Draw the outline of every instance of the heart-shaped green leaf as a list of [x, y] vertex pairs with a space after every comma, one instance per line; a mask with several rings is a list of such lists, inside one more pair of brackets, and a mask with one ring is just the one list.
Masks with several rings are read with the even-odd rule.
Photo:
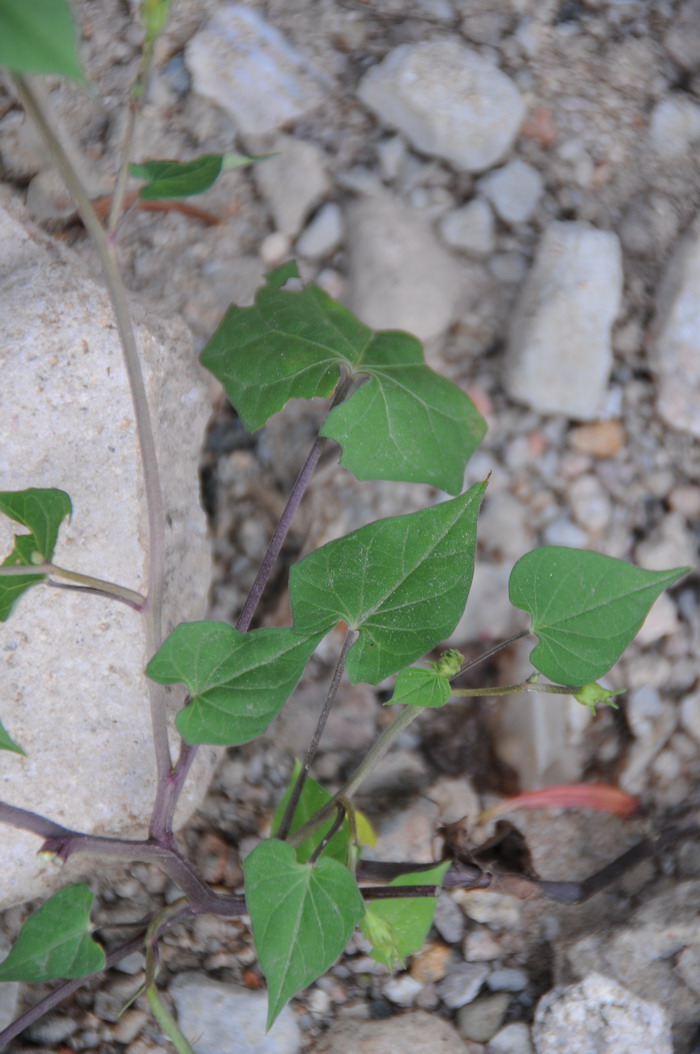
[[553, 546], [537, 549], [527, 554], [516, 563], [510, 576], [509, 591], [511, 603], [531, 614], [533, 631], [540, 640], [530, 656], [533, 665], [551, 680], [563, 684], [584, 685], [599, 679], [614, 665], [641, 627], [653, 603], [663, 590], [671, 585], [691, 569], [687, 567], [658, 572], [641, 569], [617, 559], [593, 552]]
[[248, 430], [258, 429], [292, 397], [308, 398], [331, 395], [342, 369], [349, 376], [370, 379], [330, 414], [321, 432], [342, 444], [342, 462], [360, 479], [387, 479], [429, 483], [456, 495], [462, 489], [465, 464], [485, 433], [485, 422], [464, 392], [425, 366], [422, 348], [417, 339], [399, 331], [373, 332], [347, 309], [312, 284], [299, 293], [283, 289], [282, 284], [298, 273], [294, 264], [270, 274], [251, 308], [231, 307], [202, 354], [202, 362], [221, 382]]
[[[12, 552], [3, 562], [3, 566], [31, 566], [35, 563], [48, 561], [52, 558], [60, 526], [63, 520], [71, 515], [72, 509], [70, 497], [63, 490], [31, 488], [23, 491], [13, 492], [0, 492], [0, 512], [29, 529], [30, 534], [15, 536], [15, 544]], [[45, 580], [47, 575], [28, 575], [0, 577], [0, 621], [7, 620], [20, 597], [28, 588]]]
[[[433, 919], [437, 902], [437, 897], [403, 897], [378, 900], [372, 903], [360, 925], [363, 933], [374, 945], [372, 956], [392, 969], [402, 964], [406, 957], [420, 951], [424, 944]], [[440, 886], [450, 862], [444, 861], [431, 870], [404, 875], [390, 882], [390, 886]]]
[[278, 714], [296, 686], [310, 656], [323, 634], [302, 634], [287, 628], [257, 629], [244, 634], [226, 623], [204, 621], [180, 624], [169, 636], [147, 666], [147, 676], [161, 684], [184, 683], [192, 696], [192, 703], [177, 714], [176, 726], [187, 743], [197, 744], [239, 745], [260, 736]]
[[303, 633], [325, 633], [341, 620], [361, 634], [349, 652], [347, 667], [351, 683], [366, 681], [373, 684], [418, 659], [451, 633], [463, 612], [472, 580], [476, 540], [476, 522], [486, 483], [478, 484], [459, 497], [413, 514], [380, 520], [320, 548], [291, 568], [290, 593], [295, 629]]
[[406, 704], [421, 707], [440, 707], [448, 701], [452, 693], [449, 681], [434, 669], [411, 668], [402, 672], [397, 676], [392, 697], [387, 701], [387, 705]]
[[68, 0], [33, 0], [29, 3], [24, 0], [3, 0], [0, 4], [0, 65], [19, 73], [59, 74], [84, 82], [85, 78], [78, 61], [75, 29]]
[[285, 843], [272, 839], [260, 844], [244, 861], [246, 903], [249, 910], [257, 954], [268, 985], [268, 1029], [291, 998], [322, 975], [340, 955], [364, 913], [364, 902], [351, 872], [336, 860], [322, 856], [315, 865], [298, 863], [294, 850]]
[[[302, 826], [326, 805], [331, 798], [330, 793], [312, 778], [307, 775], [295, 812], [289, 833], [292, 833]], [[342, 865], [347, 865], [350, 840], [350, 829], [349, 822], [346, 818], [343, 825], [333, 836], [323, 851], [323, 855], [338, 860]], [[319, 829], [296, 849], [297, 860], [301, 863], [306, 863], [335, 821], [331, 820]], [[276, 836], [284, 816], [285, 810], [301, 768], [300, 762], [296, 761], [288, 788], [275, 813], [272, 826], [272, 835]]]
[[94, 897], [85, 882], [63, 888], [55, 894], [25, 922], [8, 956], [0, 965], [0, 981], [19, 981], [37, 983], [59, 978], [66, 979], [85, 977], [105, 968], [105, 954], [102, 948], [90, 935], [90, 911]]

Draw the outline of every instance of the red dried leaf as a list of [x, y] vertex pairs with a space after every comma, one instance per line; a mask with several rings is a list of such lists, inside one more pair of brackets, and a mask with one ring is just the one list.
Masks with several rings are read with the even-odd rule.
[[584, 808], [628, 818], [635, 814], [639, 806], [639, 802], [637, 798], [612, 785], [598, 784], [574, 783], [553, 786], [526, 792], [504, 800], [481, 815], [480, 822], [515, 811], [548, 808]]

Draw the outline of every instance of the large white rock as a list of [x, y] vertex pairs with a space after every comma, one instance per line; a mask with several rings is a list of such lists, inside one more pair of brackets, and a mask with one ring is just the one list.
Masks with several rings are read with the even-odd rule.
[[185, 58], [196, 92], [227, 111], [233, 119], [239, 131], [245, 134], [263, 134], [276, 131], [298, 120], [318, 105], [323, 97], [320, 83], [304, 56], [297, 52], [275, 27], [268, 24], [257, 11], [244, 5], [224, 3], [188, 44]]
[[594, 420], [602, 411], [612, 362], [611, 327], [619, 311], [623, 280], [620, 244], [615, 233], [602, 231], [582, 222], [554, 222], [547, 229], [540, 244], [534, 264], [524, 284], [510, 327], [505, 380], [510, 396], [542, 413], [561, 413], [574, 420]]
[[676, 430], [700, 437], [700, 238], [696, 232], [681, 243], [669, 263], [657, 297], [656, 314], [652, 329], [651, 362], [658, 378], [656, 409], [667, 425]]
[[359, 98], [386, 124], [401, 131], [418, 151], [447, 160], [458, 168], [471, 172], [483, 171], [503, 160], [514, 142], [525, 114], [525, 105], [516, 85], [493, 63], [454, 40], [445, 39], [396, 47], [382, 62], [367, 73], [358, 89]]
[[390, 195], [381, 194], [358, 201], [350, 207], [346, 223], [349, 258], [350, 306], [366, 324], [377, 329], [404, 329], [424, 341], [439, 336], [454, 319], [461, 290], [461, 275], [456, 261], [439, 243], [428, 220]]
[[[85, 275], [73, 254], [20, 221], [20, 214], [0, 209], [0, 264], [2, 407], [0, 418], [0, 490], [55, 486], [70, 493], [74, 518], [62, 527], [54, 559], [56, 564], [144, 591], [146, 584], [146, 513], [133, 410], [112, 311], [104, 289]], [[39, 585], [24, 595], [10, 619], [0, 629], [4, 658], [0, 671], [0, 720], [27, 752], [27, 758], [0, 751], [0, 800], [41, 813], [65, 825], [93, 833], [144, 837], [156, 787], [147, 682], [143, 672], [147, 657], [142, 616], [116, 601]], [[167, 515], [165, 632], [181, 621], [204, 617], [210, 578], [210, 556], [199, 496], [197, 461], [209, 407], [187, 328], [176, 318], [161, 320], [135, 302], [133, 308], [157, 442]], [[0, 907], [43, 895], [88, 867], [86, 858], [75, 858], [62, 870], [38, 859], [39, 838], [0, 824]], [[211, 773], [215, 751], [201, 749], [178, 812], [181, 823], [200, 801]], [[2, 516], [0, 520], [0, 559], [11, 551], [13, 534], [25, 530]], [[173, 691], [173, 705], [182, 703], [181, 691]]]
[[608, 1054], [637, 1054], [641, 1051], [653, 1051], [657, 1054], [672, 1054], [671, 1033], [664, 1009], [655, 1003], [645, 1001], [609, 978], [597, 973], [591, 973], [578, 984], [554, 988], [543, 997], [538, 1005], [533, 1026], [533, 1039], [537, 1054], [590, 1054], [604, 1051]]

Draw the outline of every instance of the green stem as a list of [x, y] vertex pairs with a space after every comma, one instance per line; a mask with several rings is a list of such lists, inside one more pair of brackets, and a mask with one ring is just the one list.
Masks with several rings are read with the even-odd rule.
[[452, 689], [451, 697], [475, 697], [502, 696], [521, 693], [544, 693], [560, 695], [575, 695], [581, 691], [582, 686], [572, 686], [545, 684], [527, 681], [519, 684], [506, 686], [481, 688]]
[[[23, 76], [15, 73], [14, 78], [18, 94], [26, 111], [33, 119], [50, 149], [59, 172], [74, 200], [82, 220], [95, 245], [100, 259], [107, 288], [112, 303], [131, 392], [144, 477], [148, 519], [148, 575], [147, 600], [144, 607], [147, 655], [152, 656], [162, 644], [162, 609], [165, 575], [164, 510], [152, 425], [126, 291], [113, 245], [107, 236], [76, 171], [54, 132], [46, 105]], [[157, 771], [159, 782], [167, 780], [172, 768], [168, 736], [164, 689], [149, 680], [151, 716]]]
[[350, 799], [364, 780], [382, 759], [399, 735], [423, 712], [421, 708], [406, 706], [383, 731], [349, 779], [314, 817], [288, 837], [287, 842], [295, 848], [300, 845], [332, 816], [338, 803], [345, 799]]
[[137, 608], [141, 608], [145, 602], [145, 597], [138, 592], [111, 582], [62, 568], [50, 562], [33, 565], [15, 565], [0, 567], [0, 577], [24, 576], [37, 574], [46, 575], [50, 574], [62, 579], [79, 584], [94, 591], [111, 596], [124, 601]]
[[162, 1002], [155, 985], [146, 989], [145, 994], [150, 1008], [159, 1026], [171, 1041], [178, 1054], [196, 1054], [180, 1030], [178, 1024]]

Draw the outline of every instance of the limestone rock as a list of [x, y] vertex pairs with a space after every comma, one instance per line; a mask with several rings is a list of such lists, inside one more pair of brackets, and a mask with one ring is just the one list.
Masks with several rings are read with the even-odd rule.
[[429, 224], [422, 216], [391, 196], [383, 194], [356, 202], [350, 208], [347, 221], [349, 261], [350, 306], [366, 324], [375, 328], [390, 328], [406, 330], [424, 341], [436, 337], [446, 330], [455, 317], [461, 286], [459, 270], [454, 260], [437, 240]]
[[514, 160], [496, 171], [490, 173], [479, 182], [480, 189], [491, 202], [501, 218], [509, 224], [523, 223], [529, 220], [536, 208], [543, 191], [543, 180], [539, 172], [532, 166], [520, 160]]
[[609, 978], [598, 973], [591, 973], [578, 984], [553, 989], [543, 997], [538, 1005], [533, 1026], [533, 1037], [537, 1054], [561, 1054], [565, 1049], [568, 1054], [589, 1054], [593, 1051], [604, 1051], [608, 1054], [637, 1054], [641, 1050], [653, 1051], [657, 1054], [672, 1054], [670, 1030], [663, 1008], [653, 1002], [647, 1002]]
[[278, 232], [294, 237], [299, 234], [308, 215], [323, 199], [329, 190], [329, 181], [323, 152], [316, 144], [288, 136], [280, 136], [274, 141], [273, 148], [277, 155], [255, 166], [254, 171], [256, 183], [267, 201]]
[[386, 1020], [372, 1021], [348, 1020], [336, 1022], [313, 1048], [313, 1054], [384, 1054], [391, 1050], [400, 1051], [404, 1054], [434, 1054], [438, 1051], [442, 1054], [468, 1054], [468, 1048], [450, 1023], [424, 1011], [415, 1011]]
[[700, 295], [700, 238], [696, 232], [682, 242], [669, 263], [657, 297], [656, 314], [652, 330], [651, 361], [658, 378], [657, 410], [667, 425], [672, 429], [700, 437]]
[[525, 105], [515, 84], [493, 63], [454, 40], [445, 39], [398, 46], [365, 76], [358, 90], [359, 97], [386, 125], [401, 131], [418, 151], [447, 160], [457, 168], [470, 172], [483, 171], [503, 160], [512, 146], [524, 117]]
[[562, 413], [575, 420], [592, 420], [601, 413], [612, 360], [610, 329], [619, 309], [622, 292], [622, 271], [620, 246], [616, 234], [599, 230], [584, 222], [554, 222], [547, 229], [540, 244], [534, 264], [525, 282], [511, 323], [505, 380], [510, 395], [541, 413]]
[[278, 30], [266, 22], [257, 11], [243, 5], [227, 3], [222, 5], [190, 42], [186, 51], [186, 63], [193, 80], [194, 90], [229, 113], [242, 134], [263, 134], [276, 131], [298, 120], [322, 102], [322, 90], [306, 59], [291, 46]]
[[194, 1043], [198, 1054], [239, 1054], [245, 1050], [259, 1054], [297, 1054], [301, 1045], [301, 1034], [291, 1007], [285, 1007], [270, 1030], [266, 1033], [267, 998], [265, 993], [248, 990], [219, 982], [194, 972], [177, 975], [169, 990], [176, 1006], [179, 1026]]
[[[73, 519], [62, 527], [55, 555], [56, 564], [144, 591], [146, 583], [146, 510], [132, 405], [110, 304], [104, 288], [85, 276], [73, 255], [5, 210], [0, 210], [0, 279], [5, 323], [0, 348], [5, 412], [0, 423], [1, 488], [55, 487], [67, 491], [73, 500]], [[125, 605], [96, 596], [38, 586], [26, 593], [3, 628], [2, 721], [29, 756], [0, 753], [1, 799], [86, 832], [144, 837], [156, 787], [147, 684], [143, 672], [147, 657], [142, 617]], [[203, 379], [195, 363], [190, 336], [179, 319], [161, 320], [133, 303], [137, 337], [153, 419], [167, 513], [165, 633], [180, 621], [204, 617], [210, 578], [210, 559], [204, 515], [199, 505], [198, 454], [209, 410]], [[36, 857], [41, 842], [31, 834], [0, 825], [0, 906], [43, 895], [72, 879], [87, 863], [76, 858], [60, 870]], [[181, 823], [199, 802], [211, 773], [215, 753], [209, 747], [201, 751], [178, 812]], [[17, 525], [0, 518], [0, 552], [9, 554]], [[180, 692], [172, 691], [173, 702], [182, 703]]]
[[493, 252], [495, 245], [493, 213], [488, 203], [483, 198], [477, 198], [462, 207], [447, 213], [440, 220], [440, 232], [444, 240], [448, 245], [477, 257], [487, 257]]

